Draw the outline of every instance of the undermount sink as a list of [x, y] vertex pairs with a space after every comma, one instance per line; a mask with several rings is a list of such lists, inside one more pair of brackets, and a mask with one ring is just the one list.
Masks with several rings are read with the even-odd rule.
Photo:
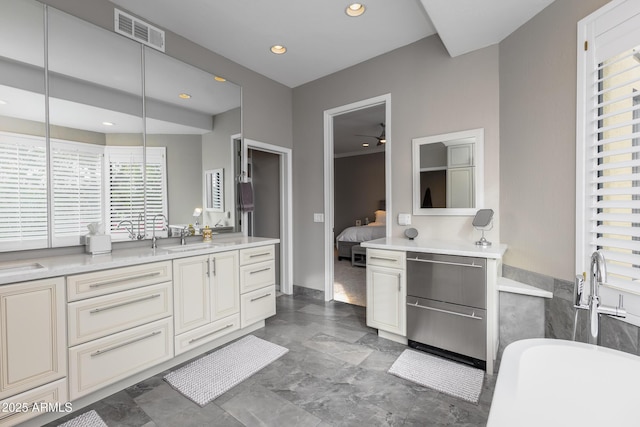
[[165, 249], [170, 252], [184, 252], [188, 251], [206, 249], [215, 248], [223, 245], [211, 242], [210, 242], [205, 243], [201, 243], [172, 246], [166, 247]]
[[45, 267], [39, 263], [35, 262], [31, 262], [29, 263], [14, 263], [0, 264], [0, 276], [15, 274], [24, 273], [42, 269], [45, 269]]

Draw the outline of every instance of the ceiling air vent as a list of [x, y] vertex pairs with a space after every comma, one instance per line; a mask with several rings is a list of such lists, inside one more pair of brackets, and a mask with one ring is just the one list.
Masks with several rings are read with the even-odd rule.
[[143, 21], [117, 9], [114, 9], [115, 30], [116, 32], [146, 45], [154, 48], [163, 52], [165, 51], [165, 32]]

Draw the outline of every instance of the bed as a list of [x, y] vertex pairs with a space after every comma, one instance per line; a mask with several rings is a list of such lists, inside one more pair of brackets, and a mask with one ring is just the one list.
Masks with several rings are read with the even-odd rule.
[[356, 226], [348, 227], [341, 232], [336, 238], [336, 245], [338, 253], [338, 261], [344, 258], [351, 259], [351, 248], [356, 245], [359, 245], [361, 242], [386, 237], [386, 212], [381, 210], [375, 211], [375, 217], [376, 221], [364, 226]]

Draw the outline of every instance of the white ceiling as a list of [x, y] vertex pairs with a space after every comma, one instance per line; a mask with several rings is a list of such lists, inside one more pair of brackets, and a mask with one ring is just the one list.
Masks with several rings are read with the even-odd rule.
[[[244, 0], [110, 0], [115, 4], [154, 24], [174, 32], [265, 76], [293, 88], [403, 46], [438, 32], [451, 56], [455, 56], [498, 43], [549, 4], [554, 0], [365, 0], [366, 12], [358, 18], [348, 17], [344, 11], [350, 0], [272, 0], [266, 1]], [[277, 56], [268, 50], [274, 44], [285, 45], [288, 50], [286, 54]]]

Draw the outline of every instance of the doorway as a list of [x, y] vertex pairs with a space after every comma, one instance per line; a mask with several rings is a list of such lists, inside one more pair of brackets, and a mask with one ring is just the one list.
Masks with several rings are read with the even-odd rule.
[[292, 260], [292, 182], [291, 149], [244, 138], [242, 154], [242, 176], [253, 183], [254, 199], [254, 208], [253, 212], [243, 214], [242, 220], [244, 233], [248, 236], [267, 237], [280, 239], [280, 243], [276, 245], [276, 286], [282, 293], [289, 294], [293, 293], [292, 279], [293, 275]]
[[[384, 211], [384, 217], [391, 217], [391, 181], [390, 176], [391, 154], [391, 137], [390, 94], [373, 98], [325, 111], [325, 150], [324, 154], [325, 178], [325, 300], [329, 301], [334, 299], [357, 305], [366, 305], [366, 276], [364, 250], [359, 245], [360, 241], [390, 236], [391, 223], [386, 221], [375, 231], [365, 223], [375, 221], [378, 211]], [[348, 238], [340, 235], [347, 230], [352, 236]], [[346, 240], [345, 245], [335, 239], [340, 236], [340, 240]]]

